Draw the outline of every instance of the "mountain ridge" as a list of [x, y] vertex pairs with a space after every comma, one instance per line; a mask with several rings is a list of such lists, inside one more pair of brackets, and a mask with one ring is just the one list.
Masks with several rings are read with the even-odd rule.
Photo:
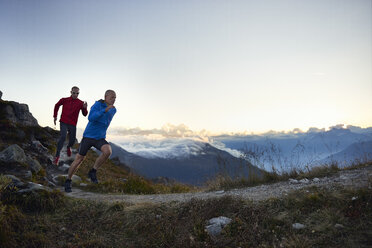
[[117, 158], [139, 174], [149, 178], [155, 178], [160, 176], [170, 178], [183, 183], [200, 185], [220, 174], [227, 174], [233, 178], [238, 177], [248, 177], [252, 173], [259, 177], [262, 172], [260, 169], [252, 165], [247, 161], [233, 157], [232, 155], [224, 151], [218, 149], [205, 142], [203, 151], [198, 155], [192, 154], [188, 157], [162, 158], [147, 158], [129, 152], [114, 143], [110, 143], [112, 147], [112, 158]]

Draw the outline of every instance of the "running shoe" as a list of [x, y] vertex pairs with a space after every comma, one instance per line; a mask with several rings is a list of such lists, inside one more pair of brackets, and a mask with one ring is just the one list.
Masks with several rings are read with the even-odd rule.
[[88, 174], [88, 176], [91, 180], [91, 182], [97, 184], [98, 182], [96, 175], [96, 169], [91, 169]]
[[53, 163], [54, 165], [58, 166], [59, 156], [57, 157], [55, 157], [53, 161]]
[[65, 192], [70, 193], [68, 192], [72, 192], [71, 186], [72, 182], [71, 179], [66, 179], [65, 183], [64, 187], [65, 185]]
[[69, 147], [67, 147], [67, 154], [69, 158], [71, 155], [71, 148]]

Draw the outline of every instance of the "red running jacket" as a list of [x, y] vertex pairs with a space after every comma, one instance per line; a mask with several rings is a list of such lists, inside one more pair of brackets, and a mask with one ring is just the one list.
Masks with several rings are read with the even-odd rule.
[[86, 108], [83, 107], [84, 102], [79, 99], [74, 99], [70, 96], [71, 97], [62, 98], [55, 104], [53, 117], [57, 117], [58, 111], [60, 106], [63, 105], [60, 121], [61, 122], [72, 125], [76, 126], [78, 120], [78, 116], [81, 109], [84, 116], [87, 116], [88, 112]]

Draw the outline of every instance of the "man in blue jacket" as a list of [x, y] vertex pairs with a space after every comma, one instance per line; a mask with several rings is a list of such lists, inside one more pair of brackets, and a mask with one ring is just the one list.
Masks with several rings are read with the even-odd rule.
[[105, 93], [104, 100], [100, 100], [95, 102], [95, 104], [91, 107], [90, 112], [88, 118], [89, 121], [83, 134], [83, 138], [80, 144], [79, 151], [69, 169], [68, 173], [68, 177], [65, 182], [65, 192], [71, 192], [71, 186], [72, 182], [71, 179], [73, 175], [77, 170], [84, 159], [89, 149], [93, 146], [102, 152], [100, 156], [96, 160], [93, 166], [88, 175], [93, 183], [98, 183], [97, 179], [96, 174], [97, 169], [107, 160], [112, 153], [111, 145], [105, 140], [106, 136], [106, 132], [109, 126], [112, 119], [116, 112], [116, 109], [113, 104], [115, 103], [116, 97], [116, 93], [112, 90], [107, 90]]

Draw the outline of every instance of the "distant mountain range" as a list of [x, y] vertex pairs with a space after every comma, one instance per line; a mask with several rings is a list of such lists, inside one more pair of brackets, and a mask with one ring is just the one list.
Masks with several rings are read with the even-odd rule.
[[320, 163], [325, 164], [330, 164], [334, 162], [336, 162], [341, 166], [349, 165], [353, 163], [372, 161], [372, 139], [371, 141], [361, 142], [357, 142], [352, 144], [345, 149], [337, 153], [331, 155], [324, 159], [320, 161]]
[[342, 163], [353, 161], [362, 158], [372, 160], [369, 143], [372, 141], [372, 128], [363, 129], [356, 127], [349, 128], [333, 128], [328, 131], [284, 134], [280, 133], [261, 136], [257, 135], [237, 136], [219, 136], [213, 137], [213, 142], [215, 142], [220, 149], [226, 148], [240, 151], [253, 164], [263, 164], [267, 170], [273, 166], [280, 169], [304, 168], [306, 166], [316, 165], [333, 162]]
[[239, 177], [247, 177], [253, 173], [258, 176], [261, 175], [262, 171], [245, 160], [233, 156], [227, 152], [218, 149], [207, 143], [201, 143], [195, 140], [198, 146], [203, 148], [197, 153], [193, 153], [188, 156], [172, 157], [154, 157], [150, 158], [134, 154], [127, 151], [118, 145], [111, 143], [112, 149], [112, 154], [111, 158], [118, 158], [120, 162], [124, 163], [137, 173], [148, 178], [166, 177], [184, 183], [196, 185], [200, 185], [220, 174], [226, 174], [234, 178]]
[[[372, 161], [372, 128], [364, 129], [356, 127], [349, 128], [333, 128], [328, 131], [311, 131], [304, 133], [272, 133], [265, 135], [248, 135], [244, 136], [226, 135], [210, 137], [209, 143], [190, 139], [170, 138], [160, 140], [143, 140], [132, 142], [124, 142], [117, 144], [112, 144], [113, 153], [112, 157], [116, 157], [139, 174], [149, 178], [166, 177], [180, 182], [199, 185], [214, 177], [219, 173], [225, 173], [233, 177], [242, 176], [247, 177], [251, 171], [259, 175], [262, 168], [269, 171], [275, 168], [278, 172], [294, 169], [302, 169], [314, 166], [335, 163], [341, 166], [349, 165], [354, 162], [361, 162]], [[133, 152], [128, 152], [124, 147], [128, 147]]]

